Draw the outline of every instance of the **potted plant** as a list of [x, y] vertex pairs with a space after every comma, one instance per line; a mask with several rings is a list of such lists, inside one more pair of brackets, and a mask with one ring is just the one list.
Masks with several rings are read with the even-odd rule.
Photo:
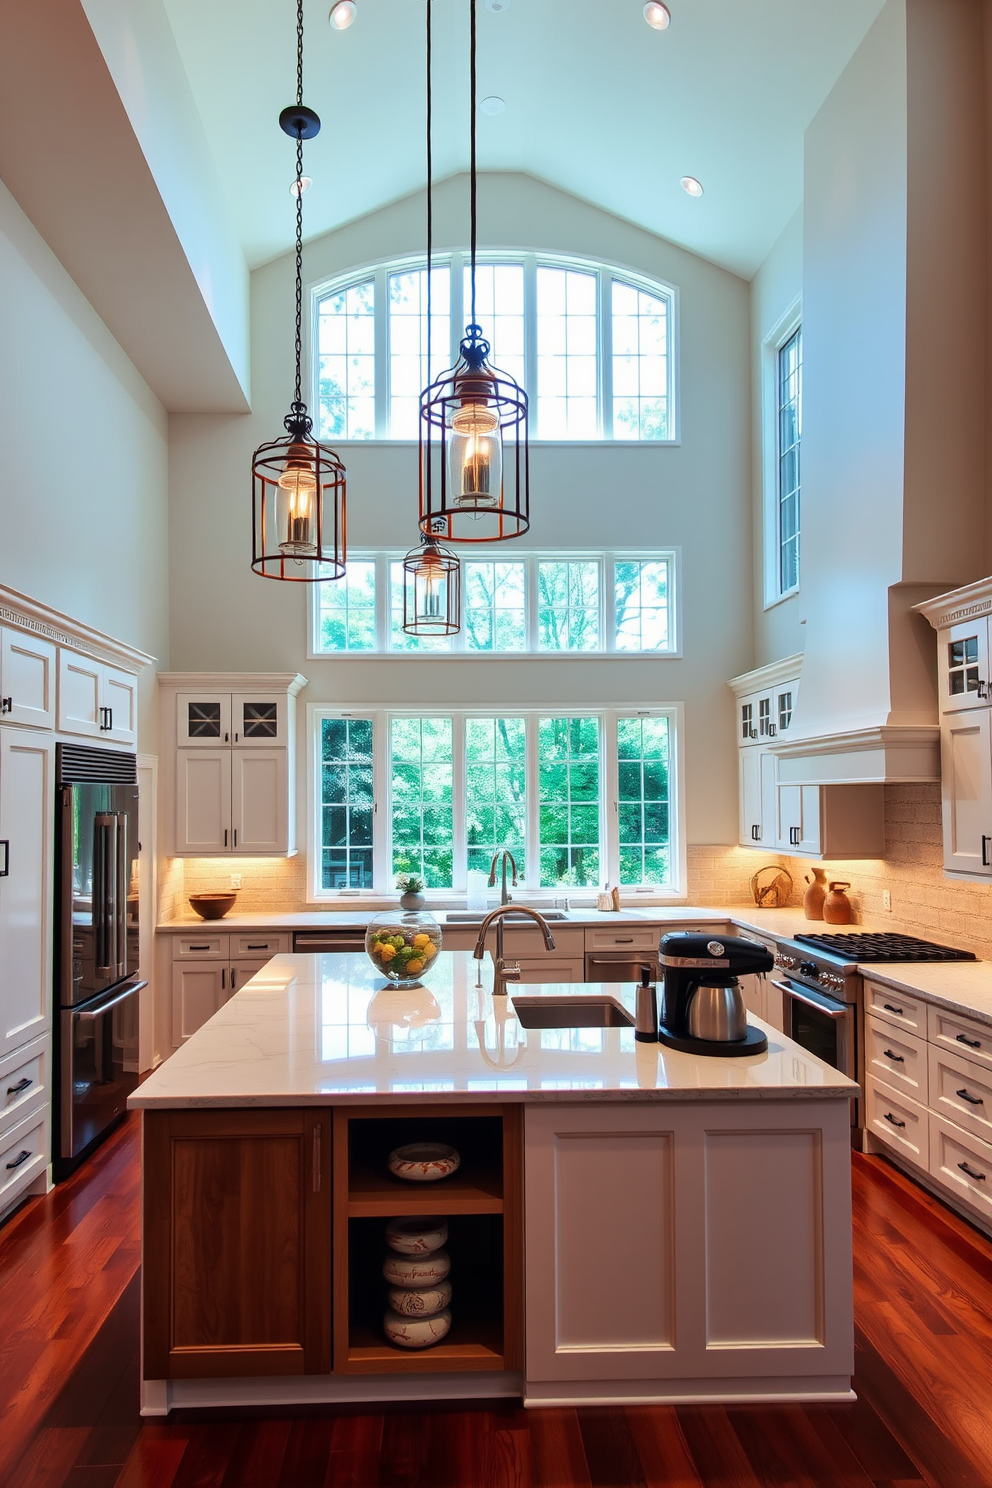
[[423, 892], [425, 882], [414, 874], [400, 874], [396, 880], [396, 885], [400, 892], [400, 904], [402, 908], [409, 910], [419, 910], [424, 908], [425, 900]]

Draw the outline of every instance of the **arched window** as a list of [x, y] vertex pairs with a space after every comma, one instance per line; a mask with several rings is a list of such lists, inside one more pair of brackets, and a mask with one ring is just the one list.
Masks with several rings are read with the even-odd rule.
[[[675, 442], [675, 294], [672, 288], [609, 265], [524, 253], [480, 256], [476, 277], [476, 317], [492, 347], [491, 362], [514, 376], [530, 395], [532, 439]], [[418, 436], [418, 397], [427, 380], [427, 271], [422, 258], [384, 263], [320, 286], [314, 293], [313, 376], [319, 438], [329, 440], [415, 440]], [[432, 275], [431, 378], [453, 364], [471, 311], [468, 254], [461, 252], [436, 256]]]

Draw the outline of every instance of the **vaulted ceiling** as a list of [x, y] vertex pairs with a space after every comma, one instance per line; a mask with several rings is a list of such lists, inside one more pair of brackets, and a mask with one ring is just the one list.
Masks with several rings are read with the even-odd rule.
[[[477, 117], [480, 169], [525, 171], [744, 275], [752, 275], [802, 200], [802, 134], [883, 5], [878, 0], [670, 0], [672, 25], [656, 32], [645, 24], [641, 0], [514, 0], [498, 14], [479, 1], [479, 99], [495, 94], [506, 102], [503, 114]], [[306, 236], [320, 234], [424, 186], [424, 0], [359, 0], [355, 24], [340, 33], [328, 25], [329, 0], [306, 0], [306, 98], [323, 120], [321, 135], [307, 146], [305, 171], [314, 182], [306, 197]], [[293, 146], [277, 127], [279, 109], [295, 100], [295, 2], [288, 0], [164, 0], [238, 235], [252, 267], [285, 251], [292, 242]], [[468, 168], [468, 0], [435, 0], [435, 170], [438, 178]], [[696, 176], [706, 188], [702, 199], [691, 199], [679, 187], [683, 175]]]

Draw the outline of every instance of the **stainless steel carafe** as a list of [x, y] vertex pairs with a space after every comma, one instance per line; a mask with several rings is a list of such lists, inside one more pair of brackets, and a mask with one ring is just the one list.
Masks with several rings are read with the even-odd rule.
[[688, 1006], [688, 1030], [690, 1037], [715, 1042], [732, 1042], [744, 1039], [747, 1032], [746, 1010], [739, 984], [735, 978], [727, 979], [711, 978], [699, 981], [690, 994]]

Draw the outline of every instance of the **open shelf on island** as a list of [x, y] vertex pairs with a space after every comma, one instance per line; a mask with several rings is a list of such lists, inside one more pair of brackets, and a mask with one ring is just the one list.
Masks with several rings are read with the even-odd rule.
[[497, 1318], [463, 1319], [453, 1319], [452, 1329], [444, 1340], [428, 1349], [417, 1351], [400, 1349], [386, 1342], [379, 1331], [360, 1325], [351, 1326], [346, 1367], [349, 1373], [416, 1373], [472, 1371], [501, 1371], [505, 1367], [502, 1346], [502, 1320]]
[[[498, 1214], [503, 1212], [503, 1173], [502, 1122], [500, 1116], [351, 1120], [349, 1124], [348, 1212], [350, 1217], [410, 1214]], [[388, 1170], [388, 1156], [393, 1147], [423, 1141], [447, 1143], [458, 1150], [462, 1162], [452, 1176], [428, 1184], [395, 1178]]]

